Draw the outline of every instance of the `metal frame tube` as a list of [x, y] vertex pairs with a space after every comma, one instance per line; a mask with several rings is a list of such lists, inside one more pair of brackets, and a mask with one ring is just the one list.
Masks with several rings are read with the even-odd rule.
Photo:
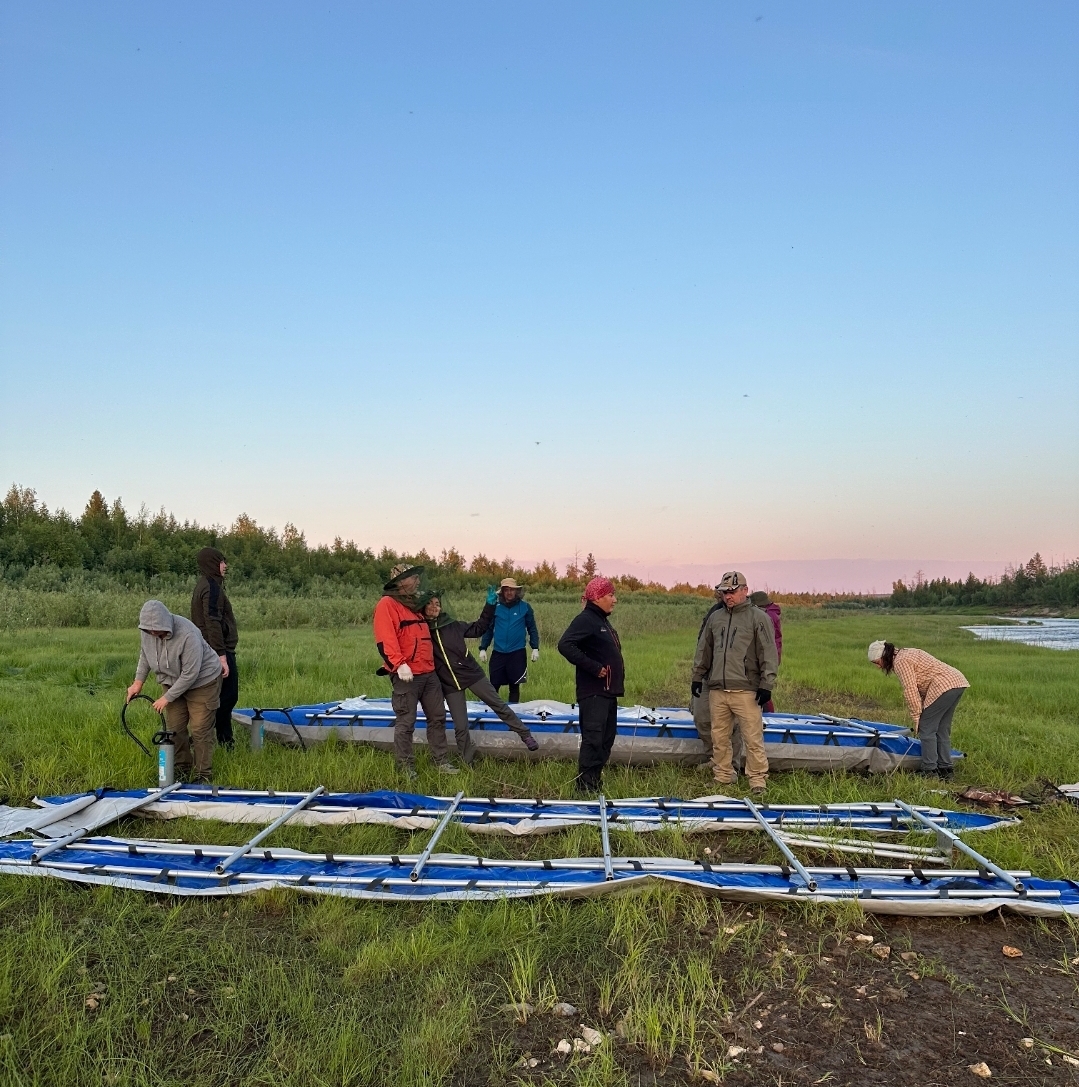
[[432, 833], [427, 845], [412, 870], [409, 877], [412, 882], [418, 881], [424, 867], [427, 863], [439, 838], [452, 818], [457, 808], [465, 796], [462, 789], [457, 794], [441, 820]]
[[[612, 869], [629, 874], [672, 871], [779, 875], [784, 869], [778, 865], [747, 863], [724, 863], [704, 865], [700, 861], [669, 857], [612, 858]], [[135, 840], [85, 842], [80, 848], [88, 852], [187, 858], [229, 856], [233, 851], [229, 847]], [[442, 867], [506, 868], [533, 871], [544, 870], [594, 871], [606, 866], [604, 858], [590, 857], [547, 860], [500, 860], [469, 855], [454, 854], [441, 857], [437, 863]], [[884, 869], [880, 868], [816, 866], [806, 869], [814, 877], [848, 877], [851, 872], [866, 877], [910, 878], [916, 874], [912, 867]], [[391, 867], [402, 867], [415, 860], [414, 855], [332, 855], [332, 861], [340, 864], [361, 863]], [[312, 854], [290, 849], [276, 851], [266, 850], [266, 860], [276, 862], [326, 864], [327, 854]], [[977, 871], [948, 868], [932, 870], [932, 878], [965, 878], [978, 875]], [[1031, 872], [1017, 869], [1009, 874], [1015, 877], [1028, 878]], [[75, 862], [66, 862], [76, 870], [87, 866]], [[259, 873], [246, 873], [245, 878]]]
[[[515, 881], [471, 877], [453, 878], [442, 876], [428, 879], [424, 886], [485, 892], [503, 889], [550, 893], [575, 890], [594, 885], [546, 880]], [[339, 876], [319, 874], [306, 878], [292, 874], [274, 876], [253, 872], [241, 872], [229, 877], [240, 883], [259, 883], [271, 879], [277, 883], [328, 887], [371, 886], [372, 876]], [[950, 890], [947, 897], [951, 900], [971, 900], [1014, 897], [1049, 900], [1059, 899], [1061, 893], [1055, 889], [1018, 892], [995, 889]], [[879, 900], [939, 900], [939, 891], [932, 889], [894, 887], [873, 889], [872, 897]], [[128, 864], [92, 865], [93, 874], [147, 881], [154, 873]], [[829, 885], [814, 891], [795, 889], [797, 894], [813, 893], [820, 899], [854, 899], [862, 896], [866, 889], [849, 884]], [[218, 880], [217, 874], [204, 870], [187, 871], [180, 869], [170, 873], [175, 879]], [[47, 867], [55, 871], [78, 875], [86, 871], [89, 866], [71, 862], [58, 862]], [[376, 881], [379, 888], [401, 887], [406, 890], [416, 885], [405, 877], [388, 877]], [[776, 874], [781, 870], [776, 866], [756, 866], [757, 874]], [[721, 871], [731, 874], [753, 866], [725, 866]], [[762, 888], [762, 897], [773, 898], [777, 889]], [[9, 861], [2, 864], [8, 871], [21, 864]], [[904, 875], [901, 871], [892, 874], [893, 878]], [[947, 875], [971, 875], [959, 872]], [[168, 890], [166, 886], [150, 888]]]
[[[81, 828], [35, 852], [31, 858], [31, 864], [37, 864], [53, 853], [92, 833], [97, 829], [114, 820], [118, 816], [113, 816], [106, 820], [102, 820], [92, 826]], [[176, 790], [181, 786], [179, 782], [165, 788], [149, 794], [139, 803], [122, 814], [130, 814], [149, 803], [156, 801]]]
[[603, 860], [606, 881], [614, 880], [607, 817], [607, 809], [604, 795], [600, 794], [598, 800], [599, 804], [600, 826], [601, 839], [603, 851]]
[[745, 798], [744, 804], [784, 856], [790, 865], [795, 870], [811, 892], [815, 892], [817, 888], [817, 883], [789, 848], [783, 841], [778, 832], [768, 823], [752, 800]]
[[1025, 888], [1022, 882], [970, 847], [956, 834], [946, 827], [933, 822], [902, 801], [897, 799], [893, 802], [904, 810], [924, 826], [936, 834], [938, 844], [947, 843], [976, 862], [984, 872], [991, 873], [1004, 881], [1018, 893], [1025, 894]]
[[269, 835], [281, 826], [318, 796], [325, 792], [324, 786], [320, 785], [313, 790], [287, 812], [280, 816], [244, 845], [236, 849], [223, 861], [214, 867], [217, 874], [223, 874], [230, 866], [249, 852]]

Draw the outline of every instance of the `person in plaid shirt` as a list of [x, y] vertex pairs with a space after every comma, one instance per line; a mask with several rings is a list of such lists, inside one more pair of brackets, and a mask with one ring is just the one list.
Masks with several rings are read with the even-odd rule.
[[924, 651], [916, 648], [897, 648], [892, 642], [874, 641], [868, 648], [868, 660], [887, 674], [894, 674], [899, 678], [914, 730], [921, 742], [921, 773], [948, 778], [953, 774], [950, 737], [952, 720], [957, 705], [963, 693], [970, 685], [962, 673]]

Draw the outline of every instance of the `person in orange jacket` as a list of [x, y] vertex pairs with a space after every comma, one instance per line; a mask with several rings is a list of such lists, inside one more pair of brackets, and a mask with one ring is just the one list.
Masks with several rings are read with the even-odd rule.
[[433, 644], [428, 623], [422, 612], [423, 601], [419, 595], [422, 567], [399, 564], [392, 568], [382, 596], [374, 608], [373, 624], [376, 646], [384, 662], [377, 674], [390, 675], [393, 689], [392, 705], [395, 712], [394, 733], [394, 752], [397, 765], [410, 780], [415, 778], [413, 739], [418, 705], [422, 705], [425, 713], [429, 751], [439, 770], [450, 775], [458, 773], [449, 760], [445, 727], [446, 713], [443, 691], [435, 670]]

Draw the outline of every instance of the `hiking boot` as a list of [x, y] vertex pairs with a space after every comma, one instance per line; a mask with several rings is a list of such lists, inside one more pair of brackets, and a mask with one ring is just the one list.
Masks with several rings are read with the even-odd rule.
[[523, 742], [528, 750], [534, 752], [539, 750], [539, 743], [530, 735], [528, 736], [522, 737]]
[[936, 772], [936, 776], [945, 781], [952, 779], [954, 775], [954, 769], [950, 767], [938, 768]]
[[750, 791], [752, 796], [758, 798], [764, 796], [766, 791], [766, 785], [752, 785]]
[[459, 769], [453, 766], [449, 761], [438, 763], [436, 767], [439, 772], [449, 775], [456, 775], [460, 773]]

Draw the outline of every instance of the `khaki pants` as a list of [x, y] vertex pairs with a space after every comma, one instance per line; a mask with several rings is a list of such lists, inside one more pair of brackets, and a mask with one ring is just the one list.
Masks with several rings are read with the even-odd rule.
[[194, 771], [197, 779], [207, 779], [211, 778], [215, 735], [215, 719], [220, 700], [222, 680], [220, 676], [214, 681], [199, 688], [189, 689], [166, 707], [166, 720], [169, 731], [175, 733], [175, 766], [178, 776], [186, 776], [192, 770], [192, 747], [194, 751]]
[[713, 770], [715, 779], [722, 784], [732, 784], [738, 779], [733, 764], [732, 731], [736, 722], [746, 750], [746, 774], [752, 786], [764, 786], [767, 780], [768, 763], [764, 748], [762, 711], [756, 702], [755, 693], [750, 691], [730, 691], [713, 689], [708, 691], [713, 749]]

